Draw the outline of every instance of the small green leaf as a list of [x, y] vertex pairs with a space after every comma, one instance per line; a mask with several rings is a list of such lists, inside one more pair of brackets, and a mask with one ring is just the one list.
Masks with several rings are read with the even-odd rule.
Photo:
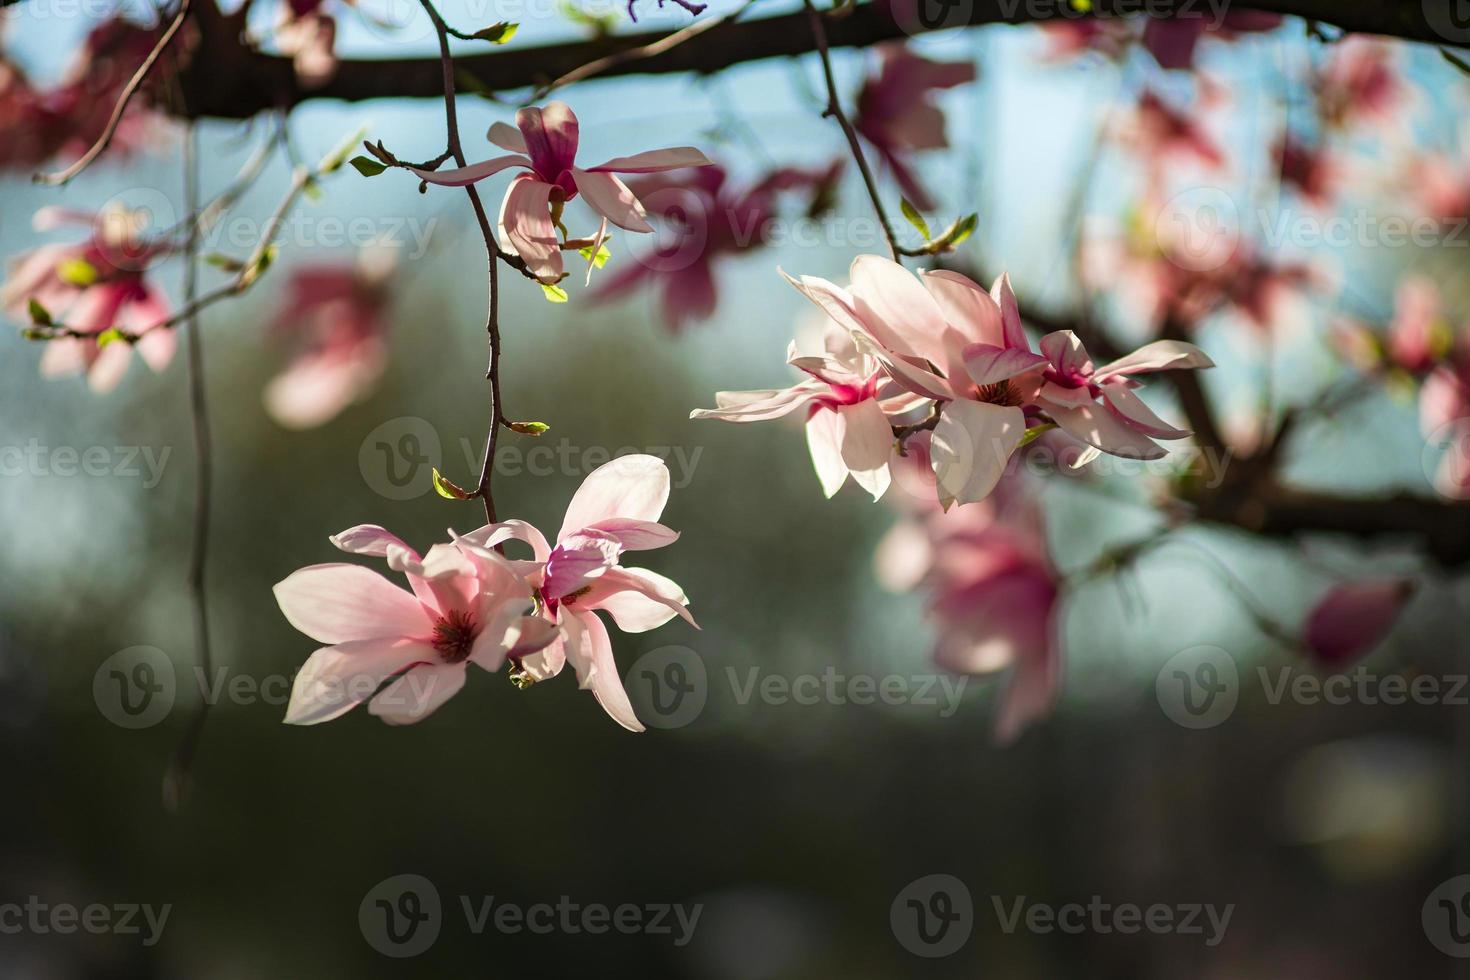
[[204, 261], [209, 265], [233, 273], [237, 273], [245, 267], [243, 262], [230, 256], [219, 253], [211, 253], [205, 257]]
[[305, 197], [311, 202], [316, 203], [322, 199], [323, 193], [318, 183], [314, 180], [308, 180], [303, 186], [302, 190]]
[[951, 250], [972, 235], [978, 223], [978, 213], [973, 213], [957, 220], [949, 226], [939, 238], [929, 243], [928, 249], [932, 254]]
[[385, 165], [360, 154], [349, 161], [354, 168], [364, 177], [373, 177], [379, 175], [387, 169]]
[[543, 422], [531, 421], [509, 423], [509, 428], [518, 433], [534, 436], [539, 436], [549, 430], [550, 426]]
[[497, 44], [504, 44], [511, 40], [517, 32], [519, 24], [511, 22], [498, 22], [492, 25], [474, 33], [473, 38]]
[[925, 219], [914, 206], [907, 199], [901, 198], [900, 208], [903, 215], [924, 237], [927, 242], [931, 237], [930, 229]]
[[365, 126], [360, 128], [323, 158], [318, 165], [317, 172], [321, 174], [330, 174], [340, 169], [347, 160], [350, 153], [363, 139], [368, 128]]
[[28, 302], [28, 311], [33, 324], [40, 326], [50, 326], [54, 323], [52, 317], [48, 310], [35, 298], [30, 298]]
[[472, 499], [472, 495], [449, 480], [440, 473], [436, 467], [432, 471], [432, 479], [434, 488], [439, 495], [447, 499], [462, 500]]
[[74, 257], [61, 262], [57, 268], [58, 277], [64, 282], [70, 285], [84, 288], [97, 282], [100, 276], [98, 270], [89, 262], [82, 258]]
[[542, 283], [541, 285], [547, 300], [553, 303], [566, 303], [569, 297], [565, 289], [555, 284], [550, 284]]
[[242, 283], [247, 286], [252, 285], [272, 264], [277, 254], [277, 245], [271, 244], [262, 251], [258, 259], [250, 267], [243, 270], [242, 275]]
[[118, 327], [109, 327], [97, 335], [97, 345], [100, 349], [113, 342], [127, 339], [126, 336]]
[[580, 248], [578, 252], [585, 261], [589, 261], [598, 269], [602, 269], [610, 258], [610, 251], [604, 241], [599, 247], [595, 258], [592, 253], [591, 245]]

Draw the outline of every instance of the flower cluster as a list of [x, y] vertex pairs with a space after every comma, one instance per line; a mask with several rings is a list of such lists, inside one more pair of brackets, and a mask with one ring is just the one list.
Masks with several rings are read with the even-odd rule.
[[1135, 394], [1138, 375], [1159, 371], [1213, 367], [1213, 362], [1192, 343], [1159, 340], [1108, 364], [1096, 365], [1074, 332], [1063, 330], [1046, 335], [1034, 351], [1025, 332], [1008, 278], [1003, 273], [989, 292], [959, 273], [939, 269], [914, 275], [890, 259], [862, 255], [853, 262], [848, 289], [815, 277], [788, 280], [831, 318], [824, 352], [802, 356], [792, 344], [787, 361], [806, 376], [788, 389], [717, 394], [717, 408], [692, 412], [692, 417], [744, 422], [776, 418], [804, 408], [810, 452], [826, 493], [832, 496], [849, 475], [877, 500], [891, 482], [890, 466], [908, 432], [932, 429], [930, 452], [940, 506], [981, 501], [995, 488], [1016, 448], [1055, 426], [1097, 451], [1130, 458], [1153, 459], [1167, 455], [1154, 439], [1181, 439], [1191, 434], [1162, 420]]
[[589, 274], [610, 222], [630, 232], [652, 233], [644, 206], [617, 174], [648, 174], [688, 167], [710, 166], [711, 162], [700, 150], [690, 147], [668, 148], [619, 157], [586, 169], [575, 166], [580, 134], [577, 117], [565, 103], [553, 101], [542, 107], [525, 107], [516, 113], [517, 129], [497, 121], [487, 132], [488, 141], [511, 153], [461, 168], [443, 171], [413, 170], [423, 181], [448, 186], [466, 186], [514, 166], [525, 170], [512, 180], [500, 210], [499, 229], [503, 247], [520, 257], [542, 282], [555, 283], [564, 277], [561, 250], [572, 246], [561, 217], [565, 204], [580, 195], [602, 221], [589, 247]]
[[[657, 457], [628, 454], [592, 472], [572, 498], [554, 546], [532, 525], [516, 520], [490, 524], [419, 553], [380, 526], [359, 525], [330, 538], [343, 552], [385, 558], [390, 569], [406, 576], [410, 592], [358, 564], [336, 563], [311, 566], [293, 573], [274, 588], [278, 603], [292, 626], [325, 645], [310, 656], [296, 678], [285, 721], [312, 725], [338, 717], [367, 700], [369, 712], [392, 724], [413, 723], [428, 716], [464, 686], [469, 663], [491, 672], [511, 663], [513, 679], [522, 685], [556, 676], [569, 661], [582, 688], [590, 690], [610, 717], [629, 730], [643, 731], [621, 682], [608, 633], [596, 612], [604, 612], [625, 632], [646, 632], [680, 615], [692, 624], [686, 595], [674, 582], [653, 572], [620, 564], [624, 552], [659, 548], [674, 542], [679, 534], [658, 522], [670, 491], [669, 471]], [[511, 559], [502, 552], [512, 539], [531, 546], [531, 559]]]
[[[118, 385], [129, 364], [131, 345], [151, 368], [160, 372], [172, 359], [177, 342], [173, 330], [151, 329], [169, 316], [168, 299], [148, 277], [152, 264], [172, 251], [172, 244], [145, 236], [146, 222], [142, 213], [116, 207], [96, 215], [62, 208], [46, 208], [36, 213], [32, 222], [39, 232], [66, 225], [87, 227], [91, 233], [83, 242], [47, 244], [16, 256], [0, 289], [0, 309], [17, 321], [29, 322], [37, 309], [64, 322], [73, 330], [86, 335], [48, 340], [39, 368], [45, 378], [85, 374], [92, 390], [102, 394]], [[136, 345], [106, 342], [101, 335], [111, 327], [143, 335]]]

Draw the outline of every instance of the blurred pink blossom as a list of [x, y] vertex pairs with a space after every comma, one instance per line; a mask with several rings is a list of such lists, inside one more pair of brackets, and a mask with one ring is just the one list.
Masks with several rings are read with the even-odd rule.
[[920, 183], [909, 158], [912, 153], [949, 147], [943, 112], [932, 98], [934, 92], [972, 82], [977, 77], [974, 65], [967, 62], [934, 62], [915, 54], [904, 44], [894, 43], [879, 47], [879, 71], [865, 81], [857, 96], [857, 111], [853, 121], [854, 127], [873, 147], [891, 172], [903, 195], [920, 211], [932, 210], [937, 204]]
[[296, 349], [289, 363], [264, 389], [265, 407], [279, 424], [296, 430], [324, 424], [349, 405], [369, 395], [386, 366], [389, 286], [395, 263], [393, 253], [383, 248], [364, 249], [355, 266], [311, 265], [293, 269], [285, 286], [286, 301], [276, 318], [273, 331]]
[[37, 212], [34, 222], [39, 231], [63, 225], [83, 225], [92, 233], [81, 243], [44, 245], [13, 258], [0, 292], [0, 306], [13, 320], [28, 322], [31, 301], [39, 304], [56, 322], [86, 334], [100, 334], [111, 327], [143, 335], [134, 346], [120, 340], [100, 346], [96, 340], [69, 336], [47, 341], [40, 363], [41, 375], [49, 378], [85, 374], [91, 389], [101, 394], [115, 388], [129, 365], [132, 346], [153, 371], [162, 371], [173, 357], [177, 341], [173, 329], [148, 329], [168, 318], [170, 307], [162, 291], [146, 278], [153, 262], [173, 249], [166, 242], [145, 238], [142, 214], [118, 208], [95, 214], [50, 207]]
[[1330, 669], [1340, 669], [1351, 665], [1378, 646], [1396, 623], [1400, 613], [1415, 592], [1414, 582], [1397, 579], [1382, 581], [1349, 582], [1333, 586], [1321, 597], [1308, 615], [1304, 628], [1303, 641], [1315, 661]]

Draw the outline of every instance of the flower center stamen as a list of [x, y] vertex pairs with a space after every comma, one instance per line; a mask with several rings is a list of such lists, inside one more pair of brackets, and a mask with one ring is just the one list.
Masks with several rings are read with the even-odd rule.
[[1009, 407], [1021, 407], [1023, 399], [1020, 392], [1012, 382], [1007, 379], [997, 382], [977, 387], [977, 399], [981, 402]]
[[469, 656], [477, 633], [476, 625], [472, 617], [467, 613], [452, 610], [447, 616], [438, 620], [433, 627], [432, 645], [445, 663], [453, 664], [462, 662]]

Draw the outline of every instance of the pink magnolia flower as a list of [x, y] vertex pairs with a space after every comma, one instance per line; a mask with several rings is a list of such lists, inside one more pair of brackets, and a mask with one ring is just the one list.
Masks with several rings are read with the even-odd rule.
[[783, 192], [810, 191], [816, 205], [830, 192], [842, 168], [841, 160], [822, 170], [778, 168], [749, 188], [734, 189], [724, 169], [716, 164], [674, 177], [651, 176], [630, 185], [637, 198], [652, 204], [654, 217], [662, 218], [669, 238], [660, 241], [650, 253], [637, 256], [601, 285], [593, 294], [596, 299], [613, 299], [649, 282], [662, 289], [662, 308], [665, 321], [675, 333], [690, 322], [709, 318], [717, 304], [714, 260], [762, 247], [769, 236], [771, 221], [778, 216], [778, 199]]
[[1395, 68], [1392, 45], [1358, 35], [1350, 35], [1332, 46], [1332, 52], [1316, 83], [1319, 111], [1323, 119], [1331, 126], [1346, 128], [1360, 123], [1381, 126], [1393, 124], [1408, 96], [1407, 87]]
[[286, 301], [275, 321], [274, 330], [298, 348], [287, 366], [266, 387], [263, 398], [268, 411], [279, 424], [297, 430], [322, 424], [371, 392], [387, 365], [386, 329], [390, 279], [395, 262], [392, 251], [375, 248], [362, 251], [355, 266], [315, 265], [294, 269], [286, 285]]
[[148, 329], [168, 318], [170, 308], [162, 292], [145, 278], [152, 261], [170, 251], [173, 246], [141, 237], [143, 223], [139, 214], [119, 208], [96, 215], [50, 207], [36, 213], [34, 223], [39, 231], [65, 224], [89, 225], [92, 235], [81, 243], [44, 245], [15, 257], [0, 291], [0, 307], [13, 319], [29, 323], [28, 307], [34, 299], [59, 323], [89, 334], [99, 334], [111, 327], [144, 334], [135, 346], [119, 341], [100, 346], [95, 340], [67, 337], [47, 341], [39, 368], [44, 378], [85, 374], [93, 392], [108, 392], [119, 383], [130, 361], [130, 346], [134, 346], [152, 370], [162, 371], [173, 357], [177, 339], [171, 329]]
[[511, 563], [533, 590], [543, 615], [560, 629], [553, 642], [530, 658], [515, 654], [521, 668], [536, 681], [557, 675], [569, 660], [583, 689], [590, 689], [607, 714], [630, 731], [644, 731], [622, 685], [606, 628], [595, 612], [606, 612], [623, 632], [643, 632], [664, 624], [677, 615], [694, 625], [683, 590], [670, 579], [646, 569], [621, 566], [623, 552], [661, 548], [676, 541], [679, 534], [657, 522], [668, 499], [670, 480], [666, 465], [656, 457], [638, 454], [619, 457], [591, 472], [570, 502], [554, 547], [534, 526], [515, 520], [487, 525], [458, 539], [463, 548], [488, 560], [496, 546], [515, 539], [531, 545], [533, 560]]
[[[1437, 374], [1455, 375], [1456, 333], [1448, 317], [1440, 290], [1433, 281], [1423, 276], [1409, 274], [1397, 284], [1393, 315], [1382, 337], [1367, 326], [1355, 320], [1344, 320], [1334, 326], [1333, 339], [1342, 355], [1362, 371], [1373, 372], [1389, 368], [1403, 372], [1416, 379], [1431, 379]], [[1450, 420], [1440, 411], [1455, 404], [1445, 398], [1437, 385], [1426, 401], [1436, 407], [1424, 415], [1430, 429]]]
[[525, 615], [532, 609], [531, 590], [506, 560], [490, 551], [471, 554], [453, 545], [435, 544], [423, 558], [395, 536], [375, 525], [359, 525], [330, 538], [344, 552], [385, 558], [391, 570], [405, 574], [412, 591], [404, 591], [380, 575], [360, 565], [339, 562], [301, 568], [275, 586], [275, 596], [284, 615], [295, 628], [326, 645], [311, 655], [295, 679], [285, 722], [306, 725], [333, 720], [370, 698], [369, 712], [392, 724], [407, 724], [426, 718], [463, 687], [469, 662], [491, 672], [499, 669], [510, 655], [526, 655], [555, 640], [557, 631], [548, 623]]
[[1189, 70], [1193, 68], [1197, 45], [1202, 37], [1212, 36], [1222, 40], [1233, 40], [1243, 33], [1268, 32], [1276, 29], [1283, 21], [1280, 15], [1251, 11], [1232, 11], [1224, 15], [1215, 27], [1202, 16], [1149, 17], [1142, 35], [1142, 46], [1152, 54], [1162, 68], [1166, 69]]
[[1078, 17], [1044, 21], [1039, 25], [1050, 43], [1042, 57], [1046, 60], [1063, 60], [1094, 50], [1112, 60], [1120, 59], [1133, 39], [1133, 34], [1127, 22], [1120, 18]]
[[[689, 417], [742, 423], [780, 418], [802, 408], [806, 412], [805, 428], [809, 452], [824, 492], [830, 499], [850, 477], [877, 500], [888, 490], [890, 479], [888, 466], [894, 439], [891, 423], [881, 400], [883, 377], [873, 359], [858, 352], [850, 335], [834, 323], [825, 331], [823, 352], [802, 355], [794, 342], [788, 347], [788, 363], [806, 375], [801, 381], [787, 388], [739, 392], [717, 392], [717, 408], [694, 410]], [[792, 282], [805, 292], [804, 284]]]
[[1173, 107], [1152, 90], [1143, 90], [1132, 118], [1121, 128], [1120, 137], [1143, 157], [1154, 172], [1161, 174], [1181, 165], [1191, 163], [1202, 165], [1208, 170], [1218, 170], [1225, 165], [1225, 155], [1199, 120], [1198, 116]]
[[[922, 585], [930, 598], [929, 610], [938, 632], [933, 658], [941, 668], [965, 675], [988, 675], [1009, 669], [1011, 675], [996, 720], [997, 737], [1004, 743], [1013, 740], [1027, 725], [1050, 712], [1060, 682], [1061, 662], [1059, 611], [1060, 581], [1049, 558], [1038, 496], [1026, 485], [1024, 473], [1013, 473], [1001, 481], [990, 498], [977, 505], [945, 511], [931, 504], [900, 520], [880, 544], [876, 557], [880, 580], [897, 591]], [[927, 446], [916, 436], [909, 453], [915, 479], [933, 479], [923, 461]]]
[[1308, 202], [1317, 206], [1327, 206], [1335, 198], [1341, 174], [1336, 161], [1323, 146], [1308, 146], [1288, 133], [1284, 133], [1273, 147], [1282, 181], [1295, 189]]
[[942, 110], [933, 100], [933, 92], [969, 83], [977, 77], [973, 64], [962, 62], [934, 62], [915, 54], [902, 44], [886, 44], [879, 48], [880, 63], [878, 73], [865, 81], [857, 97], [857, 112], [853, 121], [854, 128], [872, 145], [893, 175], [904, 196], [920, 211], [932, 209], [935, 204], [912, 169], [909, 157], [912, 152], [946, 148], [948, 144]]
[[1070, 435], [1103, 452], [1133, 458], [1157, 458], [1166, 454], [1152, 439], [1178, 439], [1190, 434], [1159, 419], [1132, 391], [1139, 385], [1132, 376], [1156, 371], [1212, 367], [1214, 363], [1193, 344], [1161, 340], [1101, 367], [1095, 366], [1075, 334], [1062, 330], [1043, 337], [1039, 354], [1031, 350], [1007, 276], [999, 277], [989, 293], [961, 274], [942, 270], [913, 274], [891, 260], [862, 255], [853, 263], [850, 293], [822, 280], [803, 278], [802, 290], [852, 333], [860, 350], [873, 356], [895, 383], [916, 395], [934, 400], [939, 415], [930, 444], [941, 506], [981, 500], [991, 492], [1029, 428], [1053, 421]]
[[[7, 136], [0, 144], [0, 167], [33, 169], [59, 155], [74, 156], [85, 152], [102, 132], [124, 86], [151, 49], [161, 28], [141, 27], [117, 16], [92, 28], [60, 82], [50, 87], [35, 87], [18, 67], [0, 58], [0, 130]], [[109, 145], [109, 156], [123, 155], [154, 141], [157, 115], [146, 108], [147, 99], [132, 100]]]
[[297, 79], [305, 88], [317, 88], [331, 80], [337, 71], [338, 60], [335, 54], [336, 19], [323, 9], [324, 0], [285, 0], [281, 7], [280, 18], [274, 33], [275, 42], [282, 53], [292, 58]]
[[1343, 583], [1332, 587], [1318, 601], [1309, 614], [1304, 627], [1303, 641], [1314, 660], [1328, 668], [1337, 669], [1349, 666], [1373, 650], [1386, 637], [1415, 591], [1413, 581], [1396, 580]]
[[530, 270], [544, 282], [555, 282], [564, 276], [558, 231], [564, 204], [580, 195], [603, 222], [595, 241], [601, 243], [608, 221], [631, 232], [651, 232], [642, 203], [616, 174], [643, 174], [712, 164], [703, 153], [692, 147], [668, 148], [619, 157], [583, 170], [574, 164], [579, 142], [579, 123], [569, 106], [556, 100], [543, 106], [519, 109], [516, 116], [518, 131], [503, 123], [496, 122], [486, 134], [491, 143], [512, 153], [457, 169], [437, 172], [413, 170], [424, 181], [447, 186], [465, 186], [515, 166], [527, 171], [514, 178], [503, 201], [498, 224], [504, 247], [525, 260]]

